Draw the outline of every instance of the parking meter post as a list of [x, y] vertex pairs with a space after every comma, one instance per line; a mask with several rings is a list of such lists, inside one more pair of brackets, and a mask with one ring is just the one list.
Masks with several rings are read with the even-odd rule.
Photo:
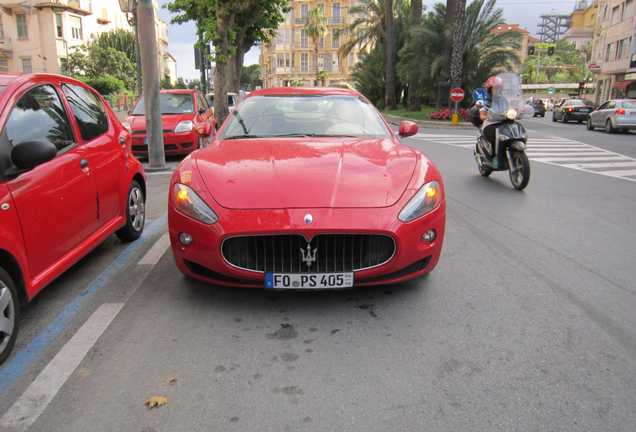
[[161, 114], [159, 90], [158, 61], [154, 10], [152, 4], [152, 0], [139, 0], [137, 8], [142, 73], [143, 81], [144, 104], [146, 123], [149, 159], [150, 169], [165, 169], [166, 165], [165, 160], [162, 119]]

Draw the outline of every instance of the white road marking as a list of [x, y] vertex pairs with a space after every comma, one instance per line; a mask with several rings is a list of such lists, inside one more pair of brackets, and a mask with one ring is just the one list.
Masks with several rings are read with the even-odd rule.
[[155, 265], [170, 245], [169, 233], [165, 233], [162, 237], [160, 237], [147, 253], [142, 258], [138, 263], [138, 265], [147, 265], [145, 264]]
[[82, 360], [88, 351], [94, 344], [122, 308], [122, 303], [115, 304], [102, 304], [88, 320], [50, 362], [15, 403], [0, 420], [0, 431], [24, 431], [35, 422]]

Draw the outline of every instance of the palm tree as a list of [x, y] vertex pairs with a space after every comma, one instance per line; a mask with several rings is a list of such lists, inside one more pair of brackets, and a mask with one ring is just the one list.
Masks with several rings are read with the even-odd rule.
[[386, 75], [385, 98], [385, 110], [396, 110], [397, 108], [395, 89], [395, 51], [396, 53], [394, 42], [393, 7], [393, 0], [385, 0], [385, 8], [386, 30]]
[[[417, 79], [413, 74], [408, 75], [408, 100], [406, 101], [407, 111], [421, 111], [421, 106], [420, 97], [418, 96]], [[422, 0], [411, 0], [412, 10], [412, 25], [414, 29], [420, 26], [423, 9]]]
[[313, 40], [315, 47], [315, 72], [317, 78], [319, 74], [318, 57], [320, 40], [326, 32], [326, 28], [327, 18], [321, 8], [316, 7], [309, 11], [306, 18], [305, 26], [307, 29], [307, 35]]
[[354, 21], [337, 32], [337, 36], [344, 34], [348, 35], [346, 42], [340, 47], [339, 52], [343, 57], [347, 56], [357, 45], [362, 51], [371, 52], [376, 46], [385, 44], [386, 35], [385, 28], [385, 5], [384, 1], [369, 0], [366, 2], [359, 2], [357, 6], [348, 9], [348, 14], [357, 15]]
[[450, 74], [450, 89], [458, 88], [461, 87], [462, 80], [463, 58], [464, 51], [463, 47], [465, 27], [466, 0], [456, 0], [453, 27], [453, 39]]

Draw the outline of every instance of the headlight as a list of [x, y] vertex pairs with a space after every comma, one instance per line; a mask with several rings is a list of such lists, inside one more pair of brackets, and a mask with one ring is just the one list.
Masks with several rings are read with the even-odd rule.
[[175, 132], [188, 132], [192, 130], [193, 128], [193, 122], [191, 121], [181, 121], [177, 126], [174, 131]]
[[218, 217], [213, 211], [190, 187], [183, 184], [175, 183], [173, 190], [173, 201], [175, 206], [178, 211], [196, 220], [209, 225], [218, 222]]
[[410, 222], [428, 213], [437, 208], [440, 202], [440, 186], [438, 181], [433, 181], [424, 185], [407, 204], [402, 210], [397, 218], [403, 222]]
[[130, 124], [126, 122], [124, 122], [123, 121], [122, 126], [126, 129], [132, 134], [132, 132]]
[[518, 111], [517, 110], [513, 108], [509, 108], [506, 112], [506, 118], [512, 120], [516, 119], [518, 115]]

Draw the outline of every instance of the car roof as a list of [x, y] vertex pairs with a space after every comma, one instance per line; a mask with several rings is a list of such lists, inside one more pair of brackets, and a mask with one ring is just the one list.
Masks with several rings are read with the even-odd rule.
[[[238, 94], [233, 92], [227, 92], [227, 95], [233, 95], [238, 96]], [[214, 96], [214, 93], [207, 93], [206, 96]]]
[[346, 88], [334, 87], [273, 87], [275, 88], [270, 88], [253, 91], [246, 97], [259, 96], [295, 96], [318, 95], [350, 95], [359, 96], [358, 92]]

